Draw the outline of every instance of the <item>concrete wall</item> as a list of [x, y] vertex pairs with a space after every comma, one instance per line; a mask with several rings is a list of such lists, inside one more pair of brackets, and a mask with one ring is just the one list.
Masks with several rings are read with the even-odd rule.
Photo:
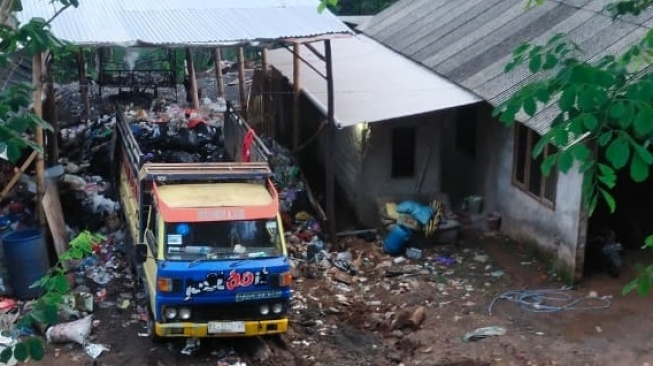
[[[358, 199], [356, 205], [357, 213], [360, 221], [367, 226], [374, 227], [378, 225], [377, 198], [419, 195], [432, 195], [441, 191], [441, 133], [443, 124], [453, 117], [451, 113], [439, 112], [420, 116], [409, 117], [399, 120], [369, 124], [369, 128], [367, 142], [364, 146], [360, 184], [358, 188]], [[415, 173], [413, 177], [407, 178], [391, 178], [392, 146], [392, 132], [395, 127], [416, 127], [416, 140]]]
[[479, 123], [479, 152], [480, 166], [485, 167], [484, 171], [483, 194], [488, 210], [499, 212], [502, 216], [502, 230], [514, 239], [537, 245], [540, 249], [556, 256], [561, 269], [573, 274], [575, 270], [577, 249], [581, 232], [582, 184], [582, 177], [575, 168], [566, 174], [559, 174], [558, 178], [555, 205], [553, 209], [545, 206], [513, 185], [511, 180], [513, 164], [514, 128], [508, 128], [491, 118], [489, 110], [480, 116]]

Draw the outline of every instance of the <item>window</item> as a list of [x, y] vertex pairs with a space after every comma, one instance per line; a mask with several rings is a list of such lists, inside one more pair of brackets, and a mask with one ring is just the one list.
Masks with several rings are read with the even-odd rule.
[[532, 151], [539, 141], [541, 137], [536, 132], [518, 122], [515, 126], [515, 142], [513, 174], [513, 184], [547, 206], [553, 207], [555, 202], [557, 179], [557, 171], [553, 170], [549, 176], [545, 177], [541, 171], [541, 164], [546, 157], [556, 152], [555, 147], [548, 145], [545, 149], [543, 153], [536, 158], [532, 158]]
[[461, 107], [458, 114], [458, 118], [456, 122], [456, 145], [459, 150], [473, 157], [475, 156], [476, 152], [476, 105]]
[[406, 178], [413, 177], [415, 170], [416, 140], [416, 127], [399, 127], [392, 130], [392, 145], [391, 178]]

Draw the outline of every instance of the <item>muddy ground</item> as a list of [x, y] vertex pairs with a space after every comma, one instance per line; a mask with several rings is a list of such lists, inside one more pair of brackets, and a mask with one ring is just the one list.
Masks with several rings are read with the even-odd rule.
[[[355, 277], [342, 276], [335, 271], [297, 271], [291, 330], [283, 336], [263, 339], [228, 339], [203, 341], [199, 350], [190, 357], [180, 354], [186, 342], [178, 341], [155, 345], [146, 337], [138, 336], [144, 329], [133, 306], [123, 311], [114, 305], [98, 309], [94, 317], [101, 322], [94, 332], [93, 342], [107, 344], [111, 349], [94, 360], [84, 353], [79, 345], [49, 345], [45, 365], [238, 365], [237, 361], [249, 365], [437, 365], [445, 366], [512, 365], [653, 365], [653, 317], [650, 310], [651, 298], [640, 298], [636, 295], [621, 296], [621, 287], [635, 274], [631, 268], [618, 281], [605, 275], [595, 275], [567, 294], [574, 298], [593, 296], [573, 309], [548, 313], [528, 311], [512, 301], [498, 300], [493, 308], [492, 315], [488, 315], [488, 307], [497, 296], [511, 289], [553, 289], [562, 287], [545, 265], [536, 261], [520, 245], [500, 236], [483, 236], [475, 232], [465, 232], [458, 246], [435, 246], [426, 248], [423, 260], [394, 264], [391, 257], [384, 255], [379, 245], [354, 238], [346, 243], [359, 270]], [[478, 327], [504, 326], [506, 334], [467, 343], [461, 339], [464, 334]], [[421, 305], [425, 310], [425, 320], [415, 329], [407, 319]], [[107, 301], [111, 301], [126, 289], [118, 285], [112, 287]], [[600, 306], [608, 300], [609, 307], [595, 310], [582, 310], [579, 306]], [[641, 253], [627, 253], [629, 261], [646, 260]], [[434, 261], [438, 258], [456, 258], [455, 264]]]

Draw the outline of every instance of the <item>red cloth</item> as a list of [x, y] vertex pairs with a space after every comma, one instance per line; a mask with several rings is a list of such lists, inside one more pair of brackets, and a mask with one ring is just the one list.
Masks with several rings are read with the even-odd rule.
[[244, 136], [242, 154], [242, 161], [245, 162], [250, 162], [251, 156], [251, 146], [253, 142], [255, 136], [254, 131], [250, 128]]

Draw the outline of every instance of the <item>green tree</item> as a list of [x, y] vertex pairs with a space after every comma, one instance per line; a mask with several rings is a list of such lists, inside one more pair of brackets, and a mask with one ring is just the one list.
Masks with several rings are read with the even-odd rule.
[[[22, 10], [21, 0], [1, 0], [0, 5], [0, 68], [7, 68], [22, 57], [21, 53], [31, 56], [37, 53], [62, 47], [63, 43], [55, 38], [49, 31], [49, 25], [53, 19], [34, 18], [22, 24], [19, 23], [16, 14]], [[5, 154], [9, 160], [14, 161], [22, 155], [22, 150], [26, 147], [41, 149], [28, 137], [36, 127], [51, 128], [44, 120], [30, 111], [33, 87], [27, 83], [17, 83], [6, 88], [0, 92], [0, 154]], [[77, 0], [51, 0], [62, 5], [61, 10], [56, 13], [53, 18], [70, 6], [78, 6]]]
[[328, 7], [331, 10], [338, 15], [373, 15], [385, 9], [397, 1], [398, 0], [321, 0], [319, 7], [320, 11]]
[[[505, 102], [495, 108], [494, 112], [508, 127], [514, 123], [519, 113], [532, 117], [543, 107], [553, 104], [559, 108], [550, 128], [534, 149], [533, 157], [539, 156], [548, 143], [559, 147], [558, 153], [547, 156], [541, 167], [543, 173], [548, 175], [554, 166], [566, 173], [576, 165], [584, 177], [583, 191], [585, 204], [591, 214], [602, 199], [613, 213], [617, 204], [611, 192], [617, 183], [617, 172], [626, 168], [632, 181], [641, 182], [648, 178], [653, 160], [651, 144], [653, 140], [653, 73], [650, 68], [653, 57], [653, 30], [649, 30], [642, 39], [621, 54], [607, 55], [596, 61], [589, 61], [582, 58], [578, 46], [567, 40], [564, 34], [556, 34], [545, 44], [522, 44], [514, 50], [512, 61], [506, 65], [506, 73], [517, 67], [525, 67], [538, 77], [517, 91]], [[604, 10], [615, 19], [628, 14], [637, 15], [652, 5], [653, 0], [623, 0], [607, 5]], [[639, 276], [624, 289], [624, 294], [636, 289], [642, 295], [649, 293], [653, 280], [653, 265], [639, 269]], [[653, 248], [653, 236], [649, 236], [644, 244], [644, 248]], [[546, 0], [529, 0], [528, 5], [540, 4]]]

